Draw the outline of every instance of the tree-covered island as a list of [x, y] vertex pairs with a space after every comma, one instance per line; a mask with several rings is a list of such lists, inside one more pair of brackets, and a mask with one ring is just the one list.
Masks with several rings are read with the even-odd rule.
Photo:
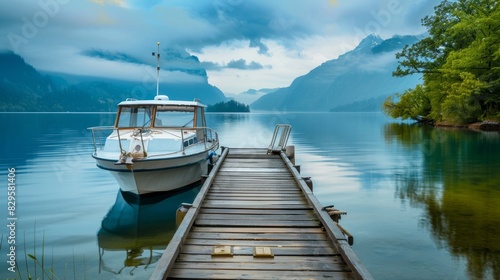
[[250, 110], [249, 106], [231, 99], [230, 101], [224, 102], [220, 102], [213, 105], [208, 106], [207, 108], [207, 112], [250, 112]]
[[449, 1], [443, 0], [435, 9], [434, 15], [425, 17], [421, 24], [427, 28], [429, 36], [410, 46], [406, 46], [396, 57], [399, 61], [399, 65], [392, 75], [403, 76], [419, 73], [423, 74], [423, 83], [403, 93], [397, 94], [386, 99], [383, 105], [384, 112], [393, 118], [412, 119], [417, 121], [440, 125], [463, 125], [481, 121], [488, 122], [500, 122], [500, 2], [496, 0], [467, 0]]

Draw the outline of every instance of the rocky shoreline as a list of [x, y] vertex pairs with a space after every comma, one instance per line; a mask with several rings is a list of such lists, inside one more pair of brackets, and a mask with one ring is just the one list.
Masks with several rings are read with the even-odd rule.
[[471, 124], [467, 126], [468, 128], [472, 130], [487, 131], [500, 131], [500, 123], [497, 122], [485, 121], [484, 122], [480, 122]]
[[447, 127], [464, 128], [476, 131], [487, 132], [500, 132], [500, 123], [496, 122], [488, 121], [484, 121], [482, 122], [478, 122], [470, 124], [465, 124], [461, 125], [444, 123], [438, 123], [434, 124], [434, 126], [441, 127]]

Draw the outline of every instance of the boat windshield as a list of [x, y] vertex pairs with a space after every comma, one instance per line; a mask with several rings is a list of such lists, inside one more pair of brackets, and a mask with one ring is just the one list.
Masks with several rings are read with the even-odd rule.
[[155, 122], [154, 127], [183, 127], [192, 128], [194, 125], [193, 120], [194, 122], [194, 108], [185, 106], [158, 106], [156, 111]]
[[151, 120], [152, 112], [152, 106], [128, 106], [126, 107], [122, 107], [119, 114], [117, 122], [117, 128], [136, 127], [143, 127], [148, 126]]

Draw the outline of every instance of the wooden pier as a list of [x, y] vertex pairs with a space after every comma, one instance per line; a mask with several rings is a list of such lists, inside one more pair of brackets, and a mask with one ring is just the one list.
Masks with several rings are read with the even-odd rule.
[[219, 160], [203, 185], [199, 193], [157, 265], [150, 280], [171, 279], [317, 279], [321, 278], [342, 279], [373, 279], [351, 248], [346, 237], [326, 212], [284, 152], [268, 154], [268, 149], [257, 149], [225, 148]]

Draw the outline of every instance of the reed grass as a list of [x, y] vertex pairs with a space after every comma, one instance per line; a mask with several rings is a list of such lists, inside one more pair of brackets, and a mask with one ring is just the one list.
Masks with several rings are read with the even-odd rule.
[[[68, 271], [68, 262], [64, 262], [64, 273], [62, 279], [57, 275], [54, 269], [54, 258], [53, 249], [52, 247], [51, 265], [47, 266], [46, 260], [45, 241], [45, 231], [43, 231], [41, 243], [41, 255], [37, 255], [37, 239], [36, 222], [34, 228], [32, 253], [28, 253], [26, 242], [26, 232], [23, 233], [23, 242], [24, 264], [24, 268], [20, 267], [18, 262], [16, 265], [17, 277], [13, 278], [6, 278], [6, 280], [46, 280], [44, 279], [52, 280], [67, 280], [66, 275]], [[73, 279], [77, 280], [76, 258], [73, 250], [72, 264], [73, 270]], [[84, 270], [83, 279], [86, 279], [86, 263], [85, 256], [83, 256], [83, 262]], [[3, 233], [0, 240], [0, 249], [2, 248], [3, 242]]]

